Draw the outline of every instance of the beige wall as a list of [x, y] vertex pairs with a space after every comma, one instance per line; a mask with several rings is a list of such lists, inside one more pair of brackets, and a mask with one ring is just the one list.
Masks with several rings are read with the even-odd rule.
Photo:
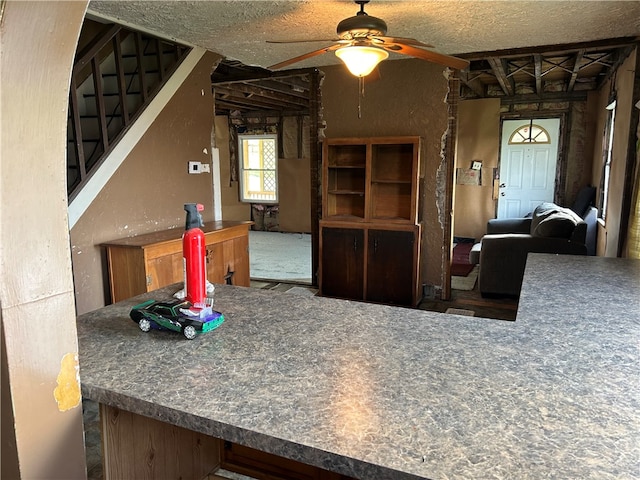
[[[620, 225], [625, 177], [632, 174], [626, 171], [627, 156], [635, 154], [629, 148], [630, 135], [635, 138], [635, 132], [631, 132], [631, 119], [634, 78], [635, 77], [637, 48], [632, 53], [619, 68], [616, 76], [604, 84], [594, 101], [596, 119], [595, 138], [593, 156], [592, 181], [594, 185], [599, 187], [602, 171], [602, 142], [607, 115], [606, 108], [612, 83], [617, 95], [617, 103], [614, 130], [614, 134], [607, 214], [605, 223], [599, 223], [598, 236], [598, 247], [597, 254], [603, 256], [614, 257], [618, 255], [618, 245], [620, 237]], [[601, 195], [598, 191], [597, 198]]]
[[586, 102], [574, 102], [570, 104], [570, 114], [569, 118], [570, 122], [568, 142], [566, 146], [567, 154], [566, 178], [564, 192], [564, 202], [565, 206], [571, 206], [575, 200], [576, 196], [582, 187], [592, 185], [591, 180], [591, 152], [593, 151], [594, 133], [594, 125], [591, 115], [591, 103], [588, 99]]
[[121, 165], [71, 231], [71, 241], [77, 309], [79, 314], [101, 307], [109, 302], [107, 273], [104, 250], [98, 245], [103, 242], [184, 225], [185, 218], [184, 203], [202, 203], [205, 207], [202, 218], [206, 221], [213, 219], [213, 195], [211, 174], [188, 175], [188, 161], [211, 162], [211, 139], [213, 124], [213, 98], [210, 85], [210, 74], [219, 57], [212, 53], [206, 53], [142, 138]]
[[219, 150], [220, 162], [221, 193], [222, 205], [222, 216], [223, 220], [243, 221], [251, 219], [251, 209], [250, 204], [243, 203], [239, 201], [239, 190], [238, 181], [232, 181], [230, 163], [229, 134], [229, 124], [228, 117], [224, 116], [215, 116], [215, 138], [216, 146]]
[[489, 219], [495, 218], [495, 202], [492, 197], [492, 170], [498, 166], [500, 135], [500, 99], [465, 100], [460, 103], [458, 109], [458, 135], [456, 153], [456, 168], [469, 168], [473, 159], [482, 161], [483, 168], [482, 173], [483, 177], [482, 186], [454, 185], [454, 223], [453, 232], [454, 236], [473, 238], [479, 241], [486, 232], [486, 224]]
[[423, 262], [422, 275], [424, 283], [442, 287], [442, 262], [444, 239], [443, 223], [450, 212], [441, 210], [445, 188], [444, 167], [441, 157], [441, 139], [447, 128], [447, 107], [445, 101], [447, 82], [443, 75], [443, 68], [428, 62], [411, 59], [380, 63], [380, 78], [365, 85], [365, 95], [361, 100], [362, 118], [358, 118], [358, 81], [342, 66], [323, 67], [325, 78], [322, 84], [322, 98], [323, 116], [326, 123], [325, 137], [336, 137], [418, 135], [422, 137], [420, 207], [424, 223], [422, 258]]
[[278, 168], [279, 202], [279, 231], [286, 232], [311, 232], [311, 170], [309, 148], [309, 117], [302, 117], [302, 151], [298, 152], [298, 117], [285, 117], [283, 121], [283, 158], [279, 159]]
[[[283, 118], [282, 147], [284, 158], [278, 159], [279, 231], [287, 232], [311, 232], [311, 200], [308, 116], [303, 119], [302, 151], [298, 153], [298, 121], [296, 117]], [[228, 116], [215, 116], [215, 137], [220, 156], [221, 191], [222, 203], [222, 215], [224, 220], [251, 220], [251, 208], [250, 204], [239, 202], [239, 182], [231, 180], [229, 137], [229, 127]]]
[[2, 478], [52, 478], [77, 479], [87, 477], [83, 444], [82, 410], [77, 368], [77, 340], [68, 228], [65, 166], [67, 111], [71, 65], [87, 2], [11, 2], [2, 2], [1, 49], [1, 167], [0, 316], [2, 326]]

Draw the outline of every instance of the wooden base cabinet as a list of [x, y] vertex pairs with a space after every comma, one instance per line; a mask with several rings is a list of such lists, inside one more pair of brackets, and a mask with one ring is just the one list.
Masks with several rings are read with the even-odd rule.
[[367, 279], [366, 283], [367, 295], [365, 299], [382, 303], [411, 306], [415, 306], [418, 300], [417, 295], [417, 274], [419, 227], [411, 230], [380, 230], [372, 228], [368, 229], [367, 256]]
[[361, 228], [327, 227], [322, 226], [321, 231], [321, 239], [320, 243], [322, 254], [320, 270], [321, 295], [351, 299], [364, 299], [365, 249], [365, 230]]
[[418, 269], [420, 249], [420, 225], [412, 225], [391, 227], [373, 224], [343, 225], [338, 222], [321, 222], [321, 232], [320, 249], [322, 253], [320, 265], [320, 295], [404, 306], [416, 306], [420, 299], [419, 292], [419, 274]]
[[[102, 244], [106, 249], [109, 275], [111, 299], [113, 303], [184, 280], [182, 241], [183, 227], [107, 242]], [[250, 275], [248, 229], [253, 222], [236, 222], [218, 221], [205, 223], [202, 229], [205, 234], [207, 273], [207, 279], [212, 283], [228, 283], [241, 286], [250, 286]]]

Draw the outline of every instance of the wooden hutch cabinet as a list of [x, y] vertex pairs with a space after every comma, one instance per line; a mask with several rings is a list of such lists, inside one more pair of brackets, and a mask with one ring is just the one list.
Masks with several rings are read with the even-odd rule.
[[373, 138], [357, 138], [325, 139], [323, 146], [323, 217], [320, 223], [320, 270], [319, 275], [320, 293], [327, 296], [409, 306], [415, 306], [419, 300], [419, 267], [421, 226], [418, 220], [418, 190], [420, 137], [377, 137]]
[[[167, 230], [107, 242], [102, 244], [106, 249], [109, 274], [111, 299], [113, 303], [184, 280], [182, 238], [184, 227]], [[250, 286], [250, 275], [248, 230], [253, 222], [214, 221], [205, 223], [202, 229], [205, 235], [207, 279], [212, 283], [228, 283], [241, 286]]]

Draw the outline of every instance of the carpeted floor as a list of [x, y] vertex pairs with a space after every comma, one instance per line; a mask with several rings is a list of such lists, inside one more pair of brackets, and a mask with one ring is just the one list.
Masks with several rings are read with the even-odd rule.
[[311, 283], [312, 279], [311, 272], [311, 235], [303, 233], [289, 233], [258, 231], [249, 230], [250, 274], [252, 279], [301, 283]]

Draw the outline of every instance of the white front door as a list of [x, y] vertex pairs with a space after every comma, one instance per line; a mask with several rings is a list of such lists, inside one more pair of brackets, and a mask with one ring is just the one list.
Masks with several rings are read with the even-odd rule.
[[497, 218], [509, 218], [522, 217], [531, 212], [542, 202], [554, 202], [554, 196], [560, 119], [553, 119], [515, 120], [504, 120], [503, 125], [499, 177], [499, 190]]

